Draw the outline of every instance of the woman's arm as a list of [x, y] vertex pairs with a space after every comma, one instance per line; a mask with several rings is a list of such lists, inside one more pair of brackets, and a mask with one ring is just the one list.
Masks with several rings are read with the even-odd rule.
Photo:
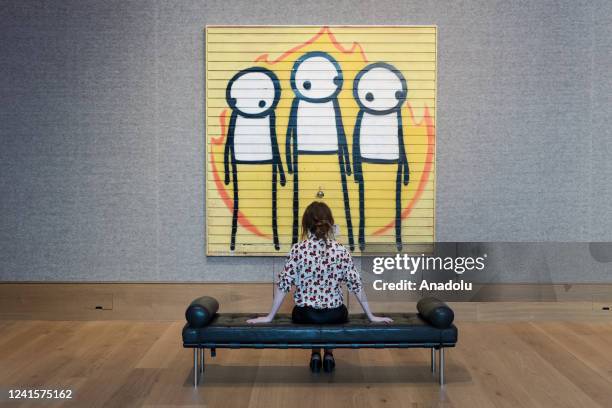
[[278, 285], [279, 284], [274, 284], [275, 291], [274, 294], [273, 303], [270, 311], [268, 315], [255, 318], [247, 320], [247, 323], [255, 324], [260, 323], [267, 323], [272, 321], [279, 309], [283, 302], [286, 292], [282, 291]]
[[266, 323], [272, 321], [283, 302], [285, 295], [290, 292], [291, 287], [295, 284], [296, 275], [299, 261], [298, 262], [299, 251], [298, 244], [294, 244], [288, 256], [284, 267], [280, 272], [278, 278], [278, 282], [274, 284], [274, 294], [272, 307], [268, 315], [252, 319], [247, 320], [247, 323]]
[[376, 323], [392, 323], [393, 321], [391, 318], [379, 316], [374, 315], [370, 310], [366, 295], [365, 296], [365, 291], [361, 288], [358, 292], [354, 293], [354, 294], [367, 316], [370, 321]]
[[355, 267], [352, 257], [348, 251], [344, 251], [343, 259], [346, 269], [345, 268], [346, 273], [345, 278], [349, 292], [353, 293], [371, 322], [378, 323], [390, 323], [394, 320], [390, 319], [392, 318], [376, 316], [371, 312], [363, 286], [360, 274]]

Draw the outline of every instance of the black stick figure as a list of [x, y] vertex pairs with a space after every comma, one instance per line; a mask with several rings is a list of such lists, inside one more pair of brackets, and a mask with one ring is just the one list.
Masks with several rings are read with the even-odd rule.
[[365, 250], [365, 191], [362, 162], [392, 164], [397, 164], [395, 200], [395, 237], [397, 249], [402, 250], [401, 221], [401, 203], [402, 181], [404, 185], [409, 185], [409, 167], [404, 142], [401, 108], [407, 97], [407, 87], [405, 79], [399, 70], [389, 64], [380, 62], [368, 65], [358, 73], [354, 81], [353, 92], [354, 97], [360, 108], [354, 129], [353, 142], [353, 157], [355, 180], [359, 187], [359, 214], [360, 218], [359, 233], [359, 246], [361, 250]]
[[294, 64], [291, 74], [291, 86], [295, 95], [292, 104], [286, 137], [286, 157], [288, 172], [293, 175], [293, 217], [292, 242], [297, 243], [299, 211], [299, 183], [298, 156], [302, 154], [315, 155], [337, 154], [339, 164], [349, 244], [350, 250], [354, 249], [353, 231], [347, 182], [346, 177], [351, 175], [350, 157], [337, 96], [341, 90], [343, 82], [343, 74], [337, 61], [325, 52], [310, 52], [300, 57]]
[[276, 250], [280, 249], [278, 234], [277, 205], [277, 180], [279, 174], [281, 187], [285, 185], [286, 181], [278, 146], [276, 134], [276, 120], [274, 110], [279, 101], [281, 89], [278, 78], [272, 71], [259, 67], [252, 67], [239, 72], [230, 80], [226, 89], [226, 100], [232, 111], [224, 153], [224, 162], [225, 184], [230, 185], [230, 165], [233, 184], [233, 211], [230, 249], [234, 251], [235, 247], [239, 206], [238, 173], [237, 164], [272, 164], [272, 225], [274, 246]]

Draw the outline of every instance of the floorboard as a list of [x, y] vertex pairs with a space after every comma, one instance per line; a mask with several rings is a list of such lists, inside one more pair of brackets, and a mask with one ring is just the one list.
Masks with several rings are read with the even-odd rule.
[[[388, 350], [336, 350], [337, 370], [332, 374], [311, 374], [308, 368], [309, 352], [305, 350], [218, 350], [215, 360], [207, 353], [204, 380], [196, 390], [192, 384], [192, 352], [182, 348], [180, 334], [184, 322], [128, 321], [6, 321], [0, 322], [0, 402], [1, 406], [38, 407], [196, 407], [300, 408], [318, 406], [375, 408], [380, 407], [416, 408], [427, 407], [461, 408], [498, 407], [612, 407], [612, 324], [604, 322], [543, 321], [501, 323], [483, 322], [458, 322], [460, 336], [458, 346], [447, 351], [446, 385], [441, 389], [429, 369], [429, 351], [420, 349]], [[9, 401], [6, 394], [12, 388], [72, 389], [74, 399], [62, 401]]]

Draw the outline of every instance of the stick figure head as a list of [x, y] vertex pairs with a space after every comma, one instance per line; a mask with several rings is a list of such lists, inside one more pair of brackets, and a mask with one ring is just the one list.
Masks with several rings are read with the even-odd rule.
[[242, 116], [254, 118], [268, 116], [275, 108], [279, 101], [281, 92], [280, 83], [276, 75], [271, 71], [262, 67], [251, 67], [237, 73], [229, 82], [226, 89], [226, 100], [231, 109], [238, 112]]
[[341, 91], [343, 82], [343, 75], [340, 66], [336, 60], [328, 54], [323, 52], [310, 52], [303, 55], [294, 63], [291, 75], [291, 86], [297, 98], [312, 102], [323, 102], [328, 101], [335, 97]]
[[407, 95], [407, 86], [406, 81], [401, 72], [391, 65], [386, 63], [378, 62], [367, 66], [359, 72], [355, 78], [353, 88], [353, 95], [360, 108], [368, 113], [380, 115], [387, 114], [399, 109], [406, 99]]

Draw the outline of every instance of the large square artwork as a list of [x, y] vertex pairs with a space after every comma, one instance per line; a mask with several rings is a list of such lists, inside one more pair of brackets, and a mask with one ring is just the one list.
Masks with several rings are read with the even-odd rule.
[[424, 253], [435, 241], [435, 146], [437, 29], [433, 26], [207, 26], [206, 34], [206, 238], [208, 255], [285, 255], [293, 243], [301, 238], [301, 216], [307, 204], [316, 200], [326, 202], [332, 209], [338, 229], [337, 238], [357, 255], [376, 250]]

